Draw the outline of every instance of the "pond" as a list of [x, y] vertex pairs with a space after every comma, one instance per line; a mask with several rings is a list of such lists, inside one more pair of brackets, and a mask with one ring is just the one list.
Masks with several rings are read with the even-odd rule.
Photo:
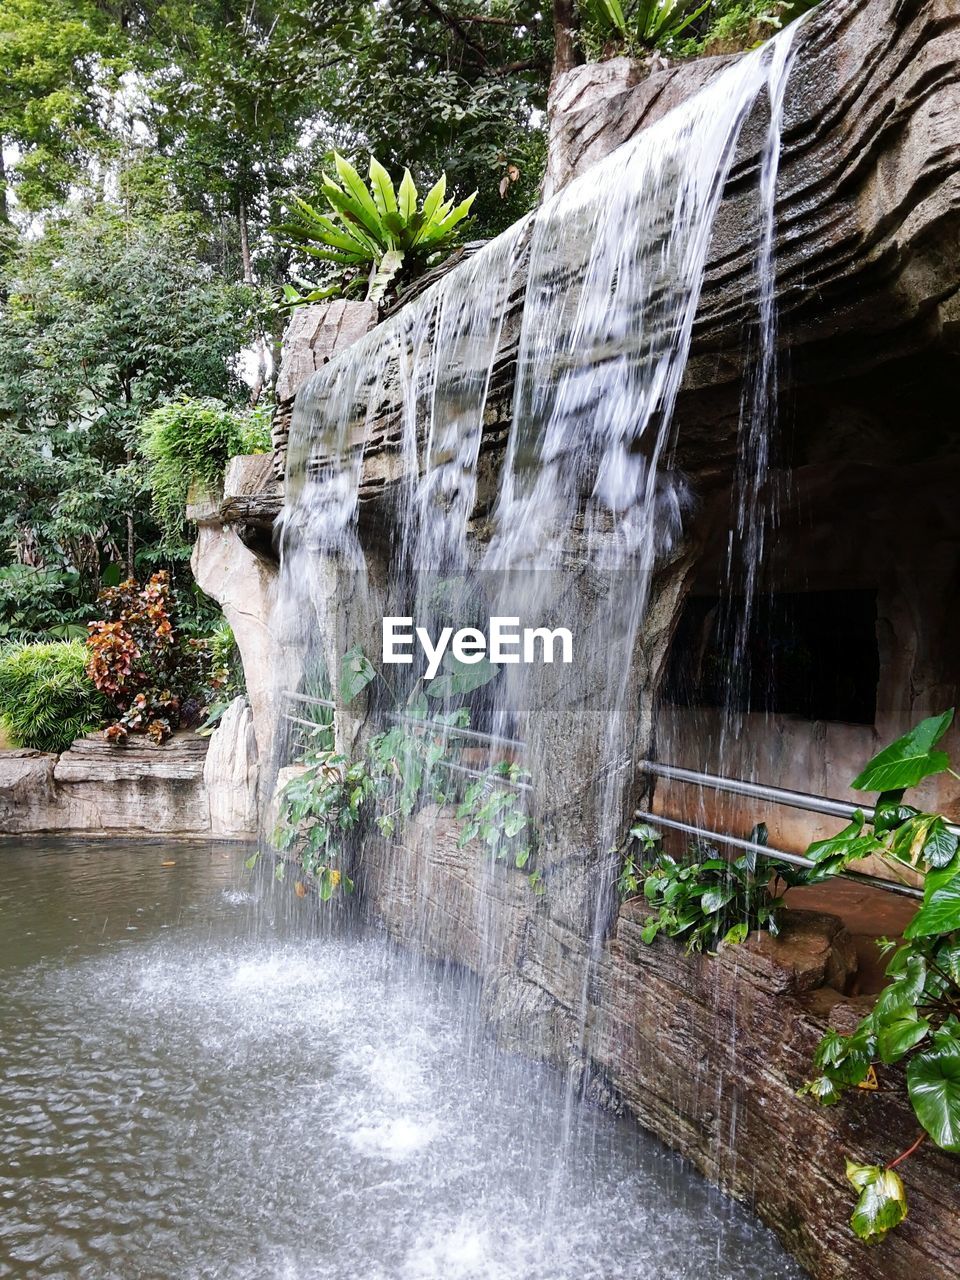
[[567, 1106], [562, 1080], [543, 1069], [497, 1055], [477, 1032], [462, 978], [419, 965], [372, 932], [330, 931], [319, 924], [315, 900], [244, 872], [242, 850], [232, 846], [36, 841], [0, 844], [0, 1062], [2, 1066], [0, 1161], [0, 1276], [112, 1280], [729, 1280], [795, 1280], [802, 1275], [767, 1230], [628, 1122]]

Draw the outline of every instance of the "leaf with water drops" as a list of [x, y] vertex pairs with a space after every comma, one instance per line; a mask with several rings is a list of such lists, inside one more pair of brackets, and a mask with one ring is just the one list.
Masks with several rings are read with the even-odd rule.
[[925, 719], [908, 733], [877, 754], [850, 785], [857, 790], [884, 792], [912, 787], [924, 778], [942, 772], [949, 767], [949, 759], [946, 753], [933, 749], [950, 726], [954, 713], [952, 708], [940, 715]]
[[960, 1153], [960, 1039], [942, 1034], [937, 1036], [931, 1049], [914, 1057], [907, 1068], [908, 1092], [918, 1119], [937, 1145], [950, 1152]]
[[846, 1166], [846, 1177], [853, 1187], [861, 1193], [851, 1218], [851, 1226], [858, 1237], [868, 1243], [876, 1243], [883, 1239], [889, 1231], [899, 1225], [907, 1215], [908, 1210], [903, 1182], [895, 1171], [878, 1166], [864, 1165], [848, 1160]]

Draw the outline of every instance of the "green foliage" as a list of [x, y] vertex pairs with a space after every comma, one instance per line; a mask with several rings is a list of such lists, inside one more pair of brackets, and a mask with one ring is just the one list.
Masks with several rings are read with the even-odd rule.
[[203, 698], [207, 709], [206, 717], [197, 729], [197, 734], [208, 737], [218, 725], [224, 713], [236, 697], [245, 694], [246, 687], [241, 655], [232, 628], [222, 617], [220, 622], [206, 639], [205, 646], [208, 654], [209, 674]]
[[[464, 727], [469, 723], [469, 715], [465, 708], [428, 722], [424, 719], [423, 728], [412, 728], [399, 724], [372, 739], [369, 750], [370, 769], [379, 784], [380, 808], [384, 810], [376, 820], [380, 833], [390, 838], [418, 806], [426, 801], [444, 805], [455, 793], [455, 787], [441, 765], [450, 762], [456, 763], [457, 752], [439, 726]], [[425, 708], [417, 717], [417, 707], [408, 706], [405, 713], [413, 718], [423, 719]]]
[[596, 55], [604, 52], [612, 45], [636, 54], [647, 50], [669, 46], [711, 6], [711, 0], [637, 0], [623, 8], [618, 0], [581, 0], [580, 9], [583, 25], [583, 40], [589, 53]]
[[[464, 823], [457, 843], [461, 848], [474, 839], [486, 846], [494, 859], [510, 862], [519, 869], [527, 867], [532, 851], [530, 821], [519, 784], [529, 778], [529, 774], [514, 763], [501, 761], [489, 768], [467, 787], [456, 816]], [[539, 893], [543, 891], [539, 874], [535, 872], [529, 876], [530, 885]]]
[[181, 399], [154, 409], [143, 421], [141, 427], [141, 449], [148, 462], [147, 483], [152, 495], [153, 512], [167, 546], [176, 546], [185, 536], [184, 511], [190, 486], [194, 484], [213, 494], [222, 487], [224, 470], [229, 459], [235, 455], [266, 452], [270, 447], [269, 420], [264, 413], [230, 409], [221, 401], [209, 399]]
[[[638, 863], [638, 854], [629, 854], [620, 878], [621, 892], [633, 892], [642, 878], [643, 894], [653, 913], [641, 932], [642, 941], [649, 944], [660, 934], [684, 940], [687, 953], [715, 950], [721, 943], [733, 944], [741, 942], [754, 930], [765, 929], [776, 936], [784, 906], [782, 896], [775, 892], [782, 878], [786, 884], [795, 878], [794, 870], [778, 863], [773, 878], [767, 863], [757, 872], [757, 855], [751, 852], [729, 863], [708, 846], [691, 849], [696, 860], [681, 862], [656, 848], [656, 832], [645, 824], [630, 833], [641, 849], [640, 859], [654, 855], [648, 863]], [[765, 843], [765, 829], [759, 827], [754, 834], [754, 843]]]
[[352, 892], [353, 882], [337, 863], [344, 860], [344, 835], [357, 826], [363, 811], [375, 789], [375, 783], [362, 762], [350, 763], [344, 756], [332, 751], [308, 752], [297, 771], [281, 789], [278, 804], [278, 821], [272, 840], [280, 851], [292, 851], [307, 874], [318, 877], [321, 900], [327, 901], [339, 886], [347, 893]]
[[159, 404], [186, 394], [233, 400], [240, 390], [232, 363], [252, 331], [253, 292], [213, 279], [190, 223], [178, 217], [153, 222], [102, 201], [63, 220], [50, 219], [41, 237], [22, 244], [2, 273], [8, 300], [0, 311], [0, 557], [42, 569], [44, 579], [20, 577], [22, 592], [3, 611], [8, 624], [35, 632], [57, 624], [48, 606], [59, 598], [64, 608], [58, 623], [86, 622], [98, 591], [110, 572], [126, 576], [139, 565], [173, 568], [170, 548], [160, 548], [145, 486], [145, 469], [139, 452], [142, 420]]
[[[818, 1074], [802, 1089], [825, 1105], [837, 1104], [846, 1089], [862, 1084], [875, 1065], [905, 1064], [908, 1095], [924, 1134], [943, 1150], [960, 1153], [960, 931], [960, 856], [957, 838], [940, 814], [926, 814], [902, 802], [904, 788], [949, 768], [949, 757], [935, 748], [954, 718], [952, 710], [924, 721], [874, 757], [852, 785], [857, 788], [881, 790], [871, 824], [861, 815], [832, 842], [820, 841], [808, 853], [833, 873], [867, 851], [883, 856], [894, 865], [906, 863], [924, 875], [923, 903], [904, 931], [904, 944], [881, 943], [892, 954], [885, 973], [891, 980], [877, 998], [870, 1012], [847, 1037], [831, 1031], [821, 1040], [813, 1063]], [[861, 1197], [851, 1221], [856, 1234], [868, 1242], [880, 1239], [906, 1215], [906, 1199], [900, 1179], [887, 1167], [851, 1165]]]
[[71, 183], [78, 178], [86, 152], [103, 145], [105, 131], [96, 92], [113, 84], [107, 57], [115, 51], [119, 29], [111, 25], [101, 7], [87, 0], [2, 0], [0, 7], [0, 43], [3, 53], [3, 75], [0, 90], [0, 141], [16, 155], [0, 188], [0, 221], [5, 222], [10, 211], [7, 184], [20, 206], [31, 211], [47, 207], [51, 202], [65, 199]]
[[376, 678], [376, 672], [358, 644], [345, 653], [341, 661], [340, 693], [345, 703], [349, 703]]
[[499, 674], [500, 668], [492, 664], [485, 658], [473, 663], [465, 663], [456, 658], [448, 651], [444, 656], [441, 665], [441, 673], [426, 686], [425, 693], [430, 697], [445, 701], [467, 695], [491, 682]]
[[24, 640], [42, 637], [75, 638], [86, 636], [86, 609], [82, 596], [80, 575], [72, 571], [58, 572], [22, 564], [14, 564], [0, 568], [0, 638]]
[[914, 786], [924, 778], [944, 771], [950, 765], [946, 753], [933, 750], [952, 723], [954, 713], [952, 708], [941, 715], [925, 719], [907, 734], [897, 740], [874, 757], [850, 785], [853, 789], [885, 793]]
[[0, 647], [0, 720], [16, 746], [48, 752], [59, 752], [67, 749], [73, 740], [104, 724], [109, 709], [87, 674], [87, 652], [82, 640], [65, 641]]
[[[356, 285], [366, 284], [366, 298], [380, 303], [402, 272], [407, 276], [451, 247], [475, 199], [476, 192], [458, 204], [445, 198], [446, 177], [443, 173], [418, 206], [418, 193], [408, 168], [396, 189], [386, 169], [371, 155], [369, 170], [369, 188], [350, 163], [334, 151], [335, 176], [323, 173], [320, 186], [329, 210], [324, 214], [297, 196], [292, 200], [292, 219], [276, 229], [304, 254], [334, 268], [339, 276], [338, 290], [344, 292]], [[313, 289], [307, 297], [287, 290], [287, 305], [296, 305], [330, 295], [331, 289]]]
[[851, 1224], [858, 1237], [868, 1243], [879, 1242], [906, 1217], [908, 1212], [904, 1187], [899, 1175], [891, 1169], [874, 1166], [863, 1165], [847, 1160], [846, 1175], [849, 1182], [860, 1194], [851, 1219]]

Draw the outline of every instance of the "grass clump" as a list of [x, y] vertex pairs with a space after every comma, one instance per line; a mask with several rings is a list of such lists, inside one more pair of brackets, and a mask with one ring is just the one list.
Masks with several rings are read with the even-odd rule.
[[75, 739], [97, 728], [105, 722], [107, 708], [86, 672], [88, 653], [84, 641], [72, 640], [29, 644], [11, 644], [0, 650], [0, 718], [7, 737], [15, 746], [56, 753], [66, 750]]

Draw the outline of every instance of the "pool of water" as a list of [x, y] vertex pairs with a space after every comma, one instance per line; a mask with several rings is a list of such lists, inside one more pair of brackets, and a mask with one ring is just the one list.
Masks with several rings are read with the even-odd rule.
[[319, 925], [315, 901], [245, 873], [242, 851], [225, 846], [55, 842], [0, 843], [0, 1276], [134, 1280], [795, 1280], [802, 1275], [766, 1230], [633, 1126], [595, 1112], [568, 1114], [561, 1082], [544, 1070], [497, 1055], [477, 1036], [461, 979], [419, 966], [372, 933], [330, 932]]

